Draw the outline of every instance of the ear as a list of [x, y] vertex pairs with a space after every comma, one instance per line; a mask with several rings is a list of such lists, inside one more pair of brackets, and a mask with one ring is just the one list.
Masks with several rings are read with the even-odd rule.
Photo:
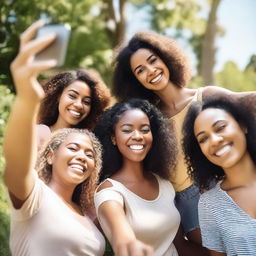
[[51, 165], [53, 164], [54, 153], [53, 152], [49, 152], [46, 158], [48, 164]]
[[243, 132], [246, 134], [248, 133], [248, 130], [246, 126], [242, 124], [240, 126]]
[[111, 138], [112, 144], [115, 145], [116, 145], [116, 140], [114, 135], [112, 135]]

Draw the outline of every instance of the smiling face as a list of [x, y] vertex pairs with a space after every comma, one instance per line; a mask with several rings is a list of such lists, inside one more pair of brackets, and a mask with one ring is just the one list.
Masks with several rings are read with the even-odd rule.
[[52, 166], [52, 175], [51, 182], [57, 179], [57, 182], [77, 185], [81, 183], [87, 179], [91, 174], [94, 170], [95, 166], [95, 156], [92, 143], [90, 138], [86, 134], [74, 133], [70, 133], [67, 137], [61, 144], [57, 150], [52, 153], [48, 160]]
[[149, 119], [145, 113], [138, 109], [133, 109], [131, 110], [127, 110], [121, 117], [117, 123], [115, 127], [115, 133], [112, 139], [114, 143], [117, 146], [123, 157], [124, 161], [140, 162], [144, 160], [152, 145], [153, 138], [151, 132]]
[[155, 91], [164, 89], [168, 84], [169, 82], [170, 76], [169, 71], [167, 67], [163, 61], [154, 53], [151, 50], [142, 48], [138, 50], [131, 56], [130, 63], [132, 71], [139, 82], [146, 88], [151, 90], [155, 90]]
[[207, 158], [210, 162], [223, 168], [224, 170], [232, 167], [239, 163], [243, 158], [247, 152], [246, 143], [245, 130], [247, 129], [241, 127], [237, 122], [230, 114], [223, 110], [219, 109], [208, 108], [200, 113], [196, 119], [194, 125], [194, 133], [196, 137], [200, 147], [203, 153]]
[[66, 87], [63, 91], [60, 97], [58, 111], [59, 109], [59, 114], [57, 122], [61, 122], [63, 125], [63, 127], [72, 127], [76, 125], [80, 122], [85, 118], [87, 117], [91, 109], [91, 91], [89, 86], [85, 83], [81, 81], [75, 81]]

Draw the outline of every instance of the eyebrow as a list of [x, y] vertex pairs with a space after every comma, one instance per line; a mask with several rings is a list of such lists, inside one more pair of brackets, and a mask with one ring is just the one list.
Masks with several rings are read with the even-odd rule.
[[[132, 127], [134, 125], [130, 124], [125, 124], [127, 123], [123, 124], [122, 123], [121, 127], [126, 126]], [[149, 126], [150, 128], [150, 124], [146, 123], [141, 125], [142, 126]]]
[[[65, 146], [74, 145], [78, 147], [80, 147], [80, 144], [75, 142], [71, 142], [69, 143]], [[90, 151], [90, 152], [94, 153], [93, 149], [89, 148], [87, 149], [86, 150], [86, 151]]]
[[[213, 123], [212, 127], [216, 126], [218, 123], [223, 121], [225, 120], [217, 120], [217, 121]], [[196, 133], [196, 137], [197, 137], [202, 134], [206, 132], [202, 131], [200, 131], [197, 135]]]
[[[155, 56], [155, 54], [151, 54], [146, 60], [147, 61], [153, 56]], [[138, 66], [134, 69], [134, 72], [139, 68], [142, 66], [140, 65]]]
[[[79, 95], [79, 93], [74, 89], [69, 89], [68, 92], [70, 92], [70, 91], [75, 93], [75, 94]], [[84, 98], [88, 98], [91, 99], [93, 97], [89, 96], [85, 96]]]

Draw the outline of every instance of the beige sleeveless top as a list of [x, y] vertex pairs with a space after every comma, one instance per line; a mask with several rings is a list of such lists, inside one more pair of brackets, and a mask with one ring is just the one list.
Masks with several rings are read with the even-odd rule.
[[175, 191], [179, 192], [185, 189], [194, 183], [192, 181], [189, 177], [187, 173], [187, 167], [185, 163], [184, 156], [181, 146], [182, 140], [182, 126], [187, 113], [189, 108], [193, 101], [194, 102], [202, 102], [202, 88], [198, 88], [195, 94], [190, 102], [179, 112], [174, 116], [170, 118], [173, 120], [173, 121], [176, 134], [178, 150], [177, 163], [176, 169], [171, 178], [171, 181], [174, 187]]

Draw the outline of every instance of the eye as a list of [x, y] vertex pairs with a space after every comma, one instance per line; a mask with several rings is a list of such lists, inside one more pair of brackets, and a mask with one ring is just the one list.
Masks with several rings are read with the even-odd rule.
[[156, 62], [157, 58], [156, 57], [152, 57], [149, 62], [150, 64], [154, 64], [152, 63]]
[[76, 95], [74, 94], [68, 94], [69, 98], [74, 99], [76, 98]]
[[225, 124], [221, 124], [223, 125], [218, 125], [220, 126], [216, 127], [216, 132], [221, 132], [224, 128], [225, 130], [226, 125]]
[[130, 129], [122, 129], [122, 132], [127, 134], [132, 132], [132, 130]]
[[198, 143], [201, 144], [202, 144], [207, 141], [208, 137], [206, 136], [202, 136], [204, 137], [200, 137], [198, 140]]
[[146, 134], [150, 132], [152, 130], [148, 127], [146, 128], [141, 129], [141, 132], [144, 134]]
[[142, 67], [137, 70], [137, 75], [139, 75], [143, 73], [144, 69]]
[[83, 104], [90, 106], [91, 105], [91, 101], [89, 100], [85, 100], [84, 99]]
[[86, 152], [86, 156], [91, 159], [94, 159], [94, 154], [91, 152]]
[[68, 146], [68, 149], [73, 152], [76, 152], [77, 151], [77, 147], [75, 146]]

